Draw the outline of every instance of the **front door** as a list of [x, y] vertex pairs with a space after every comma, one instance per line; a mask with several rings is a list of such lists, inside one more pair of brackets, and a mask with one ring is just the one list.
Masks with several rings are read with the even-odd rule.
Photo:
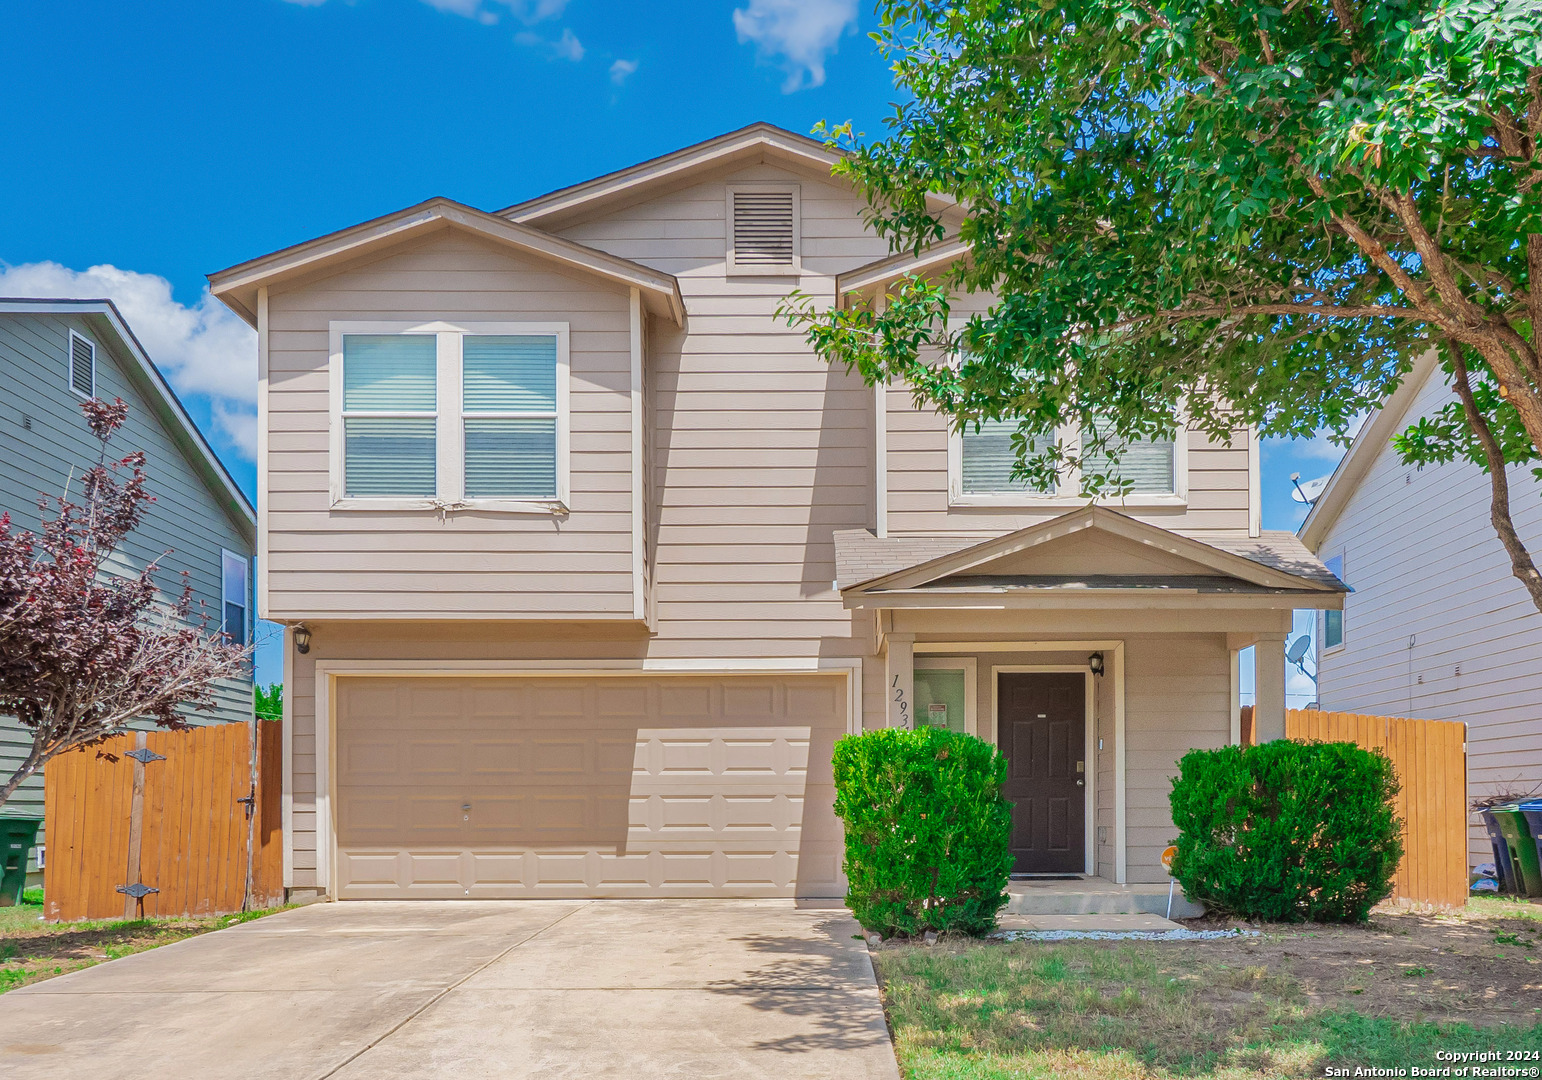
[[998, 744], [1008, 760], [1008, 777], [1004, 795], [1013, 804], [1011, 850], [1015, 858], [1014, 874], [1082, 873], [1085, 869], [1085, 746], [1086, 718], [1084, 673], [1004, 672], [998, 675]]

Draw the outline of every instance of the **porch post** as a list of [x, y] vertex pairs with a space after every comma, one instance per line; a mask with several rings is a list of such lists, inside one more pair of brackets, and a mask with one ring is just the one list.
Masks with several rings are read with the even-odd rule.
[[914, 634], [887, 634], [885, 680], [885, 694], [887, 702], [887, 727], [909, 728], [914, 726], [913, 656]]
[[1254, 723], [1255, 743], [1285, 738], [1286, 732], [1285, 658], [1284, 651], [1286, 634], [1273, 635], [1259, 635], [1254, 644], [1254, 678], [1255, 692]]

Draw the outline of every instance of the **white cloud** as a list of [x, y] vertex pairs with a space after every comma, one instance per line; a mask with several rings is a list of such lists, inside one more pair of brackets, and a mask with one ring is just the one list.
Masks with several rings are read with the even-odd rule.
[[610, 79], [615, 86], [622, 86], [639, 67], [639, 62], [635, 60], [617, 59], [611, 66], [609, 70]]
[[553, 40], [549, 40], [532, 31], [524, 31], [515, 35], [514, 39], [518, 44], [528, 47], [546, 49], [553, 58], [558, 58], [576, 62], [581, 60], [586, 53], [583, 45], [570, 29], [564, 28], [560, 36]]
[[740, 43], [754, 42], [763, 55], [781, 57], [788, 74], [782, 89], [788, 94], [805, 86], [820, 86], [825, 80], [825, 56], [835, 50], [840, 37], [857, 22], [857, 0], [750, 0], [748, 8], [733, 10], [733, 21]]
[[[497, 22], [502, 14], [510, 14], [528, 25], [559, 17], [563, 14], [569, 0], [421, 0], [437, 10], [464, 16], [489, 25]], [[300, 6], [319, 6], [327, 0], [285, 0]]]
[[209, 398], [216, 425], [250, 460], [255, 458], [256, 333], [206, 291], [190, 308], [176, 301], [169, 281], [162, 277], [100, 264], [80, 272], [50, 261], [9, 266], [0, 263], [0, 296], [113, 300], [140, 343], [180, 396], [203, 395]]

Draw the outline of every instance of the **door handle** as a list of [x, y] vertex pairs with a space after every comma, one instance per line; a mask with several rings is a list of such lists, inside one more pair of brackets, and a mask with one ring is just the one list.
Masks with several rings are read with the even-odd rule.
[[1084, 780], [1079, 777], [1076, 781], [1076, 786], [1084, 786]]

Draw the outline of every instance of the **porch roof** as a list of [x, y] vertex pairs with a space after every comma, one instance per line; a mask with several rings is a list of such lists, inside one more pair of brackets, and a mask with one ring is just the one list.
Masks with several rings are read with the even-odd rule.
[[[954, 535], [916, 535], [881, 538], [866, 530], [836, 531], [837, 587], [849, 601], [881, 601], [879, 597], [944, 593], [960, 596], [1040, 595], [1187, 594], [1250, 596], [1304, 595], [1308, 607], [1337, 606], [1348, 589], [1291, 532], [1267, 531], [1256, 537], [1224, 533], [1190, 537], [1134, 519], [1105, 507], [1089, 506], [999, 537], [984, 540]], [[1069, 568], [1057, 557], [1073, 542], [1082, 550], [1094, 537], [1108, 543], [1100, 566]]]

